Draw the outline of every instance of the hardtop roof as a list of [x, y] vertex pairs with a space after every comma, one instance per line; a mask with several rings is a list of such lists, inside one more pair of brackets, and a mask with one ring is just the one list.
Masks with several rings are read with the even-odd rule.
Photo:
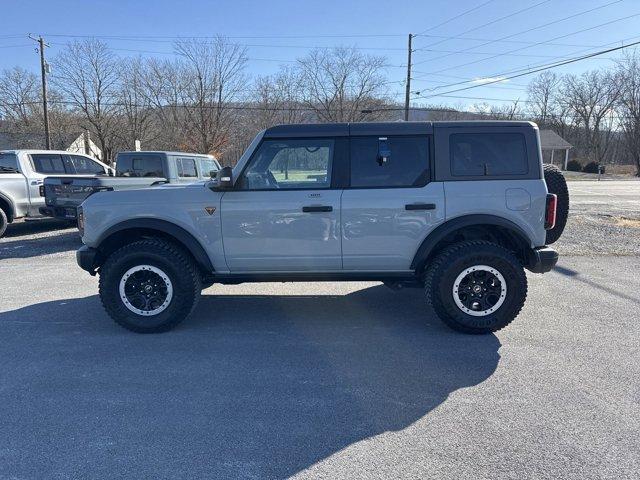
[[405, 135], [428, 134], [433, 133], [433, 128], [470, 127], [522, 127], [537, 128], [536, 123], [525, 121], [468, 120], [462, 121], [394, 122], [333, 123], [307, 124], [288, 124], [278, 125], [265, 129], [264, 138], [277, 138], [311, 136], [325, 137], [332, 136], [387, 135]]
[[125, 151], [117, 152], [116, 156], [117, 155], [124, 154], [155, 154], [178, 155], [185, 155], [202, 157], [213, 158], [217, 158], [213, 155], [207, 154], [185, 152], [171, 151], [154, 151], [148, 150], [150, 151]]

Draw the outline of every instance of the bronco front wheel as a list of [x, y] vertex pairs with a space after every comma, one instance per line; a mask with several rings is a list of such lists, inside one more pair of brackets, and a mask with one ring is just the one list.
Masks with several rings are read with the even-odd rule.
[[425, 291], [427, 299], [440, 319], [451, 328], [466, 333], [487, 333], [494, 332], [506, 326], [517, 316], [523, 305], [527, 295], [527, 282], [523, 267], [513, 253], [499, 245], [485, 241], [470, 241], [459, 243], [446, 248], [430, 264], [425, 275]]
[[200, 295], [201, 281], [197, 267], [190, 255], [177, 245], [162, 239], [145, 239], [127, 245], [112, 253], [100, 270], [99, 292], [103, 306], [116, 323], [132, 331], [140, 333], [155, 333], [169, 330], [186, 318], [194, 308]]

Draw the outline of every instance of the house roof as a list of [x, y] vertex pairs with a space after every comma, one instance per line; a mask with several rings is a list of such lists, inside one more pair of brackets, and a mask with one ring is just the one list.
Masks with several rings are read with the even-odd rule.
[[552, 130], [546, 129], [545, 130], [540, 130], [541, 149], [545, 150], [560, 149], [569, 149], [574, 146], [568, 142]]

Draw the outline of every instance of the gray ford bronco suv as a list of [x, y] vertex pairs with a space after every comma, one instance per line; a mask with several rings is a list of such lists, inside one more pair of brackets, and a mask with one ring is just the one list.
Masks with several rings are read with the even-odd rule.
[[528, 292], [524, 267], [539, 274], [551, 270], [557, 262], [557, 252], [546, 245], [558, 238], [565, 222], [568, 197], [562, 175], [553, 168], [543, 168], [537, 125], [531, 122], [417, 122], [292, 125], [275, 126], [258, 134], [234, 168], [224, 167], [213, 180], [187, 185], [95, 193], [82, 204], [78, 219], [84, 246], [76, 253], [79, 266], [88, 272], [100, 275], [99, 293], [106, 312], [121, 326], [140, 333], [167, 331], [186, 318], [194, 309], [202, 289], [214, 284], [276, 281], [380, 281], [393, 288], [416, 286], [424, 289], [427, 302], [446, 325], [466, 333], [489, 333], [503, 328], [517, 316]]

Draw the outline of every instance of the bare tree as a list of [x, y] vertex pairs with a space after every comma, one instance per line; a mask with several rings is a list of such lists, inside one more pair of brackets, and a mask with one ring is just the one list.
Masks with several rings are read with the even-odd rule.
[[88, 39], [81, 42], [78, 41], [68, 44], [66, 48], [53, 62], [55, 75], [52, 76], [52, 82], [70, 103], [72, 109], [77, 110], [81, 114], [84, 126], [94, 134], [103, 152], [104, 160], [111, 161], [113, 155], [117, 132], [117, 117], [120, 112], [120, 106], [117, 100], [117, 90], [120, 70], [118, 60], [104, 43], [94, 39]]
[[558, 114], [559, 104], [557, 97], [562, 78], [555, 73], [550, 71], [545, 71], [531, 81], [527, 87], [527, 96], [529, 112], [536, 121], [543, 125], [549, 124], [554, 117]]
[[312, 51], [305, 57], [298, 60], [298, 65], [303, 88], [303, 99], [306, 106], [314, 112], [319, 120], [329, 122], [356, 122], [376, 118], [376, 110], [385, 105], [384, 97], [386, 93], [386, 79], [382, 72], [385, 65], [385, 57], [365, 55], [353, 48], [345, 47], [338, 47], [333, 49], [317, 49]]
[[[19, 67], [15, 67], [10, 70], [4, 70], [0, 75], [0, 117], [5, 120], [13, 123], [14, 125], [24, 127], [35, 127], [35, 125], [41, 99], [38, 80], [36, 75]], [[38, 127], [42, 128], [41, 121]]]
[[636, 176], [640, 176], [640, 55], [637, 51], [633, 51], [625, 56], [623, 60], [618, 63], [618, 73], [621, 84], [621, 89], [619, 102], [618, 106], [619, 120], [623, 133], [624, 143], [627, 150], [632, 158], [636, 168]]
[[205, 42], [193, 40], [178, 41], [175, 46], [176, 53], [182, 58], [179, 62], [180, 74], [187, 79], [180, 94], [186, 123], [188, 138], [191, 148], [203, 153], [219, 154], [226, 142], [233, 122], [234, 106], [247, 82], [243, 72], [247, 61], [246, 48], [229, 42], [224, 37], [217, 37], [211, 41]]
[[274, 75], [258, 77], [255, 82], [254, 102], [257, 108], [254, 116], [258, 130], [270, 127], [276, 124], [288, 124], [301, 123], [305, 120], [304, 107], [301, 102], [302, 88], [302, 81], [300, 73], [296, 69], [289, 67], [281, 67], [280, 71]]
[[187, 80], [185, 76], [181, 75], [181, 70], [177, 62], [166, 60], [162, 61], [152, 58], [144, 62], [141, 77], [141, 94], [152, 109], [154, 118], [153, 125], [153, 133], [154, 143], [158, 149], [177, 150], [188, 148], [185, 141], [187, 129], [185, 119], [184, 110], [181, 106], [182, 94]]
[[561, 101], [573, 115], [576, 122], [581, 129], [586, 153], [595, 162], [602, 163], [606, 155], [611, 142], [615, 116], [614, 108], [617, 104], [620, 93], [619, 79], [613, 74], [607, 71], [595, 71], [586, 72], [579, 76], [573, 75], [564, 76], [561, 92]]
[[150, 99], [145, 90], [146, 66], [142, 58], [124, 59], [120, 64], [121, 80], [117, 93], [117, 99], [121, 106], [118, 133], [122, 146], [127, 149], [134, 149], [136, 139], [146, 145], [154, 140], [153, 124], [154, 116]]

